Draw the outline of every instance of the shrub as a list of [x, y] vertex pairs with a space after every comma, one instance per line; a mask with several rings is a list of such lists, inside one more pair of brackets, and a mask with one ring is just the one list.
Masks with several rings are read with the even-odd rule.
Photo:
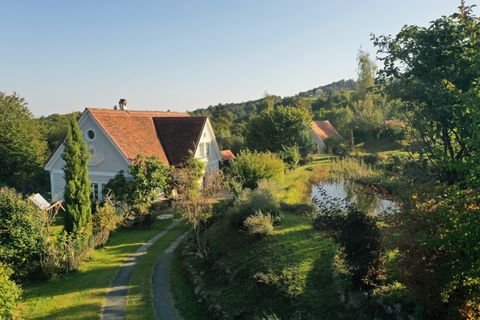
[[282, 159], [289, 169], [292, 169], [297, 167], [298, 166], [301, 159], [300, 148], [296, 145], [292, 146], [283, 146], [282, 150], [279, 153], [280, 158]]
[[348, 146], [348, 145], [343, 138], [335, 137], [331, 137], [329, 138], [328, 138], [324, 141], [325, 145], [325, 149], [327, 153], [329, 153], [340, 156], [345, 156], [349, 154], [350, 150]]
[[435, 192], [439, 195], [426, 200], [421, 200], [414, 208], [405, 208], [401, 213], [395, 214], [389, 224], [393, 226], [396, 234], [393, 238], [401, 253], [399, 264], [399, 269], [403, 271], [401, 280], [408, 286], [411, 300], [415, 301], [422, 311], [421, 318], [448, 318], [454, 319], [459, 317], [459, 309], [463, 312], [474, 312], [480, 297], [480, 252], [478, 246], [480, 239], [480, 196], [476, 190], [460, 190], [455, 187], [443, 187]]
[[264, 213], [259, 209], [255, 214], [247, 217], [244, 222], [244, 225], [249, 234], [256, 235], [263, 237], [268, 235], [272, 233], [274, 228], [273, 223], [274, 225], [274, 219], [270, 213]]
[[138, 156], [129, 166], [129, 171], [133, 178], [131, 194], [129, 197], [131, 205], [136, 213], [141, 214], [146, 214], [153, 201], [157, 199], [161, 192], [167, 193], [170, 191], [171, 173], [170, 169], [164, 166], [162, 162], [156, 157], [146, 157]]
[[241, 151], [233, 161], [232, 159], [230, 166], [226, 170], [226, 174], [230, 179], [239, 183], [243, 189], [247, 188], [252, 190], [257, 188], [260, 181], [264, 179], [278, 179], [284, 174], [285, 166], [282, 160], [275, 154], [268, 152], [247, 151]]
[[114, 178], [109, 180], [104, 189], [109, 191], [103, 195], [107, 197], [107, 193], [110, 193], [110, 195], [115, 202], [129, 202], [130, 200], [131, 191], [133, 187], [132, 185], [132, 181], [127, 180], [124, 174], [123, 169], [116, 174]]
[[110, 193], [115, 203], [126, 203], [136, 214], [146, 215], [152, 203], [158, 198], [161, 193], [170, 193], [171, 181], [171, 170], [163, 165], [163, 164], [157, 157], [150, 157], [136, 156], [138, 157], [130, 163], [129, 172], [133, 178], [132, 180], [127, 180], [124, 175], [123, 171], [119, 171], [114, 178], [108, 182], [105, 189]]
[[95, 248], [103, 246], [108, 240], [110, 233], [116, 229], [121, 219], [116, 213], [115, 209], [108, 200], [101, 206], [97, 206], [95, 212], [93, 216], [93, 239]]
[[45, 218], [44, 213], [12, 189], [5, 188], [0, 190], [0, 261], [10, 266], [15, 271], [14, 275], [15, 279], [23, 279], [35, 272], [40, 270], [40, 258], [44, 249], [44, 237], [45, 233], [44, 222]]
[[370, 288], [376, 283], [380, 264], [381, 243], [380, 242], [380, 231], [376, 224], [374, 218], [367, 215], [359, 210], [355, 205], [347, 204], [346, 202], [325, 196], [320, 199], [316, 199], [316, 203], [318, 208], [313, 218], [315, 227], [329, 232], [343, 247], [344, 257], [352, 277], [352, 284], [355, 289]]
[[381, 247], [380, 238], [380, 232], [373, 218], [358, 210], [355, 206], [351, 206], [346, 214], [344, 222], [338, 234], [338, 239], [344, 248], [345, 258], [350, 268], [352, 275], [352, 283], [355, 288], [372, 288], [376, 283], [379, 267]]
[[368, 154], [361, 157], [362, 161], [367, 165], [369, 165], [371, 166], [379, 164], [382, 160], [382, 159], [379, 154], [375, 153], [371, 153], [373, 154]]
[[406, 133], [406, 125], [401, 120], [395, 119], [391, 119], [393, 120], [386, 120], [384, 124], [384, 127], [380, 134], [381, 137], [384, 137], [389, 138], [395, 140], [401, 140], [405, 139]]
[[82, 260], [87, 256], [90, 251], [91, 246], [89, 242], [90, 238], [86, 238], [64, 232], [56, 238], [51, 239], [46, 242], [46, 248], [41, 260], [42, 269], [45, 275], [49, 278], [51, 278], [61, 274], [68, 273], [77, 270]]
[[236, 201], [232, 207], [228, 210], [228, 214], [232, 215], [232, 222], [235, 228], [243, 228], [245, 219], [253, 213], [259, 210], [263, 212], [267, 212], [271, 214], [275, 222], [280, 222], [280, 206], [278, 200], [274, 197], [270, 191], [264, 189], [252, 191], [248, 190], [244, 191]]
[[0, 264], [0, 319], [9, 319], [13, 318], [14, 310], [19, 299], [21, 294], [21, 289], [11, 278], [13, 271], [12, 269], [1, 263]]

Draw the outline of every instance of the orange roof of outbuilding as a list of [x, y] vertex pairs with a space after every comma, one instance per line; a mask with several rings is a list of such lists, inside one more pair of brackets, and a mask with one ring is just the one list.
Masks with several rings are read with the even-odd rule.
[[231, 160], [235, 158], [235, 156], [231, 150], [223, 150], [221, 151], [222, 159], [227, 161]]
[[341, 136], [337, 131], [335, 128], [328, 120], [323, 120], [325, 121], [312, 121], [312, 128], [315, 134], [323, 140], [334, 137], [341, 137]]

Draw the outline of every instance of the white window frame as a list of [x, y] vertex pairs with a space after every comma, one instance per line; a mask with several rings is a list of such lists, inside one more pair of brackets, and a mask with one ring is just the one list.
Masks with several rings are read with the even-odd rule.
[[[100, 188], [101, 184], [96, 182], [91, 182], [91, 196], [92, 200], [101, 201], [101, 192]], [[95, 185], [96, 187], [96, 192], [97, 194], [95, 196]]]
[[[93, 141], [95, 140], [97, 136], [97, 132], [92, 128], [87, 128], [85, 131], [85, 132], [84, 136], [87, 141]], [[88, 134], [91, 130], [92, 131], [94, 135], [93, 139], [92, 137], [91, 139]]]
[[199, 154], [200, 158], [204, 158], [205, 156], [205, 150], [204, 148], [205, 144], [204, 142], [200, 142], [199, 147]]

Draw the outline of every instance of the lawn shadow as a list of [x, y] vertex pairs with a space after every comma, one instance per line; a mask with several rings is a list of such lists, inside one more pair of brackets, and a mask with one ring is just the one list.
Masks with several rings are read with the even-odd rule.
[[[60, 305], [58, 309], [48, 313], [48, 319], [77, 319], [81, 320], [85, 319], [100, 318], [100, 309], [99, 305], [90, 303], [92, 304], [86, 304], [71, 306], [63, 308]], [[45, 319], [45, 316], [36, 316], [34, 317], [27, 317], [27, 319]], [[98, 313], [94, 315], [91, 311], [98, 308]]]
[[312, 269], [309, 273], [306, 280], [306, 286], [303, 294], [299, 300], [306, 304], [304, 308], [312, 313], [314, 318], [325, 319], [349, 319], [345, 316], [346, 310], [343, 297], [344, 293], [344, 289], [341, 284], [335, 262], [337, 250], [325, 250], [320, 257], [315, 261]]

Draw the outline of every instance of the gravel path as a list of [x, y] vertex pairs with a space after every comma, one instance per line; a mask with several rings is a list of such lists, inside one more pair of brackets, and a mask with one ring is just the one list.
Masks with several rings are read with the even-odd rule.
[[103, 308], [101, 314], [102, 319], [111, 320], [118, 320], [126, 318], [126, 298], [127, 298], [130, 280], [136, 265], [141, 256], [145, 254], [150, 246], [151, 246], [157, 241], [164, 236], [174, 227], [178, 224], [178, 222], [174, 222], [166, 228], [140, 247], [136, 252], [128, 256], [118, 271], [106, 296]]
[[153, 295], [153, 305], [155, 314], [157, 319], [166, 320], [181, 320], [183, 319], [175, 308], [170, 288], [170, 278], [171, 262], [174, 251], [189, 232], [187, 231], [176, 239], [159, 257], [156, 263], [152, 279]]

